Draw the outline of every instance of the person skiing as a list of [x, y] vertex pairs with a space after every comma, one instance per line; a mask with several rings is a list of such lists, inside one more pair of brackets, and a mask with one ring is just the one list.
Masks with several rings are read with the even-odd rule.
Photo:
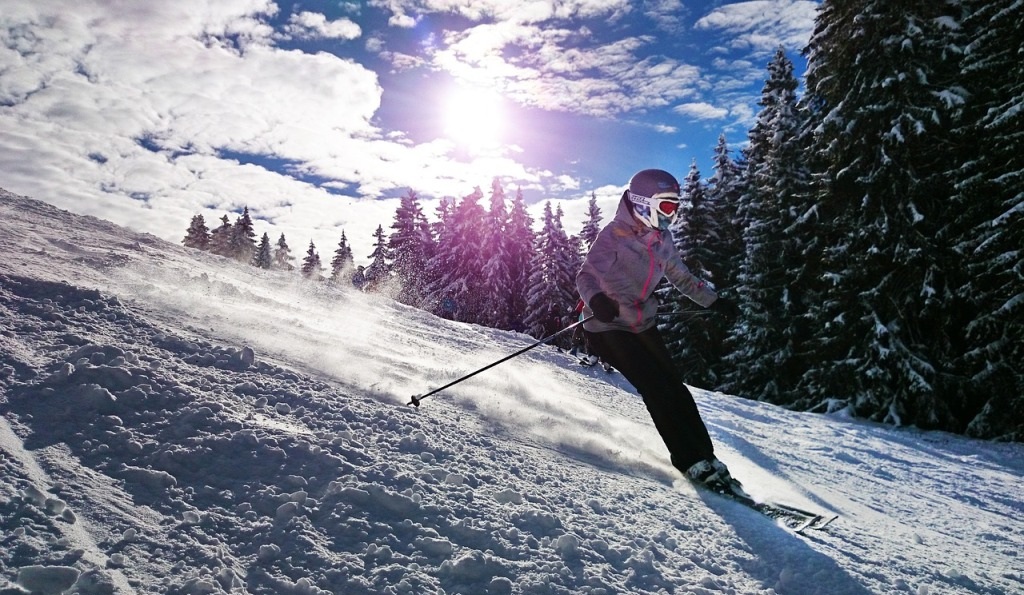
[[[569, 352], [570, 355], [577, 358], [580, 364], [586, 366], [592, 366], [597, 363], [599, 358], [591, 353], [582, 326], [578, 326], [574, 329], [571, 340], [572, 347]], [[571, 312], [571, 318], [578, 322], [583, 320], [583, 313], [584, 303], [581, 298]], [[582, 354], [579, 353], [582, 348]]]
[[351, 280], [354, 287], [360, 290], [364, 290], [368, 282], [365, 273], [365, 266], [360, 265], [353, 274]]
[[729, 491], [733, 481], [726, 465], [717, 459], [711, 439], [693, 398], [676, 368], [656, 324], [658, 301], [653, 292], [663, 276], [690, 299], [706, 308], [718, 299], [716, 292], [705, 282], [691, 273], [676, 250], [669, 227], [676, 219], [680, 204], [680, 186], [675, 177], [663, 170], [647, 169], [634, 174], [621, 198], [615, 216], [598, 234], [576, 277], [577, 290], [585, 303], [584, 314], [594, 316], [583, 325], [591, 352], [619, 370], [641, 395], [656, 427], [670, 453], [672, 464], [689, 479], [719, 491]]

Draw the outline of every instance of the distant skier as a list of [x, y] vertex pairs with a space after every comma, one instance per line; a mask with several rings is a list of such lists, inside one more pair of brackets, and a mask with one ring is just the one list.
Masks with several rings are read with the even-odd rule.
[[[599, 363], [605, 372], [610, 373], [614, 371], [613, 367], [609, 363], [592, 352], [584, 329], [581, 324], [575, 328], [572, 337], [572, 347], [569, 354], [577, 358], [581, 365], [589, 367]], [[571, 322], [582, 321], [584, 317], [583, 311], [586, 303], [580, 299], [572, 312], [573, 316]]]
[[714, 290], [689, 271], [675, 248], [669, 227], [677, 216], [680, 203], [680, 188], [677, 180], [666, 171], [649, 169], [635, 173], [621, 199], [615, 216], [599, 233], [576, 278], [577, 288], [586, 305], [584, 312], [595, 316], [584, 325], [591, 352], [618, 369], [642, 396], [654, 423], [670, 452], [672, 464], [690, 479], [720, 491], [729, 489], [731, 478], [727, 466], [716, 458], [712, 442], [691, 394], [677, 371], [655, 323], [658, 303], [653, 291], [664, 276], [687, 297], [704, 307], [709, 307], [718, 297]]
[[354, 287], [360, 290], [364, 290], [368, 283], [368, 280], [365, 274], [365, 267], [360, 265], [352, 275], [352, 283]]
[[[570, 355], [577, 358], [580, 364], [586, 366], [592, 366], [597, 363], [599, 358], [591, 353], [585, 334], [584, 330], [582, 326], [578, 326], [574, 329], [571, 340], [572, 346], [569, 352]], [[583, 319], [583, 309], [586, 304], [580, 299], [571, 313], [571, 322], [575, 322]]]

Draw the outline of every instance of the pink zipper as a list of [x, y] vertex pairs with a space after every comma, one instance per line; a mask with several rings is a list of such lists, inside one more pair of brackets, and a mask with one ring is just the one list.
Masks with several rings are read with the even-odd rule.
[[641, 298], [646, 295], [650, 286], [654, 274], [655, 262], [652, 247], [654, 239], [660, 237], [660, 232], [655, 232], [650, 234], [651, 240], [646, 243], [646, 247], [649, 257], [649, 265], [648, 274], [642, 288], [641, 293], [636, 303], [637, 307], [637, 311], [636, 322], [632, 325], [633, 329], [637, 329], [641, 324], [643, 315]]

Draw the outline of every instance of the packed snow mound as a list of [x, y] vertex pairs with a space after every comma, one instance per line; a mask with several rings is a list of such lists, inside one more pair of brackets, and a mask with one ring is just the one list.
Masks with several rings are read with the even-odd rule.
[[1019, 492], [1024, 466], [1022, 445], [990, 443], [790, 411], [725, 395], [694, 391], [722, 457], [755, 495], [842, 515], [827, 531], [800, 537], [751, 510], [693, 489], [673, 470], [640, 400], [619, 375], [585, 367], [552, 348], [539, 348], [427, 399], [419, 409], [407, 406], [409, 399], [528, 345], [530, 337], [446, 321], [346, 287], [307, 282], [292, 274], [258, 271], [5, 193], [0, 196], [0, 593], [459, 593], [1006, 594], [1024, 592], [1024, 509]]

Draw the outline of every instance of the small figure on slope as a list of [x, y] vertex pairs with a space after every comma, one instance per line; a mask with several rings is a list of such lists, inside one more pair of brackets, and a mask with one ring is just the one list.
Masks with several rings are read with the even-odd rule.
[[[569, 352], [570, 355], [578, 359], [579, 364], [586, 366], [593, 366], [598, 360], [597, 356], [592, 355], [582, 326], [578, 326], [574, 329], [571, 340], [572, 347]], [[583, 309], [585, 304], [582, 299], [577, 302], [575, 307], [570, 313], [570, 317], [579, 320], [583, 320]]]

